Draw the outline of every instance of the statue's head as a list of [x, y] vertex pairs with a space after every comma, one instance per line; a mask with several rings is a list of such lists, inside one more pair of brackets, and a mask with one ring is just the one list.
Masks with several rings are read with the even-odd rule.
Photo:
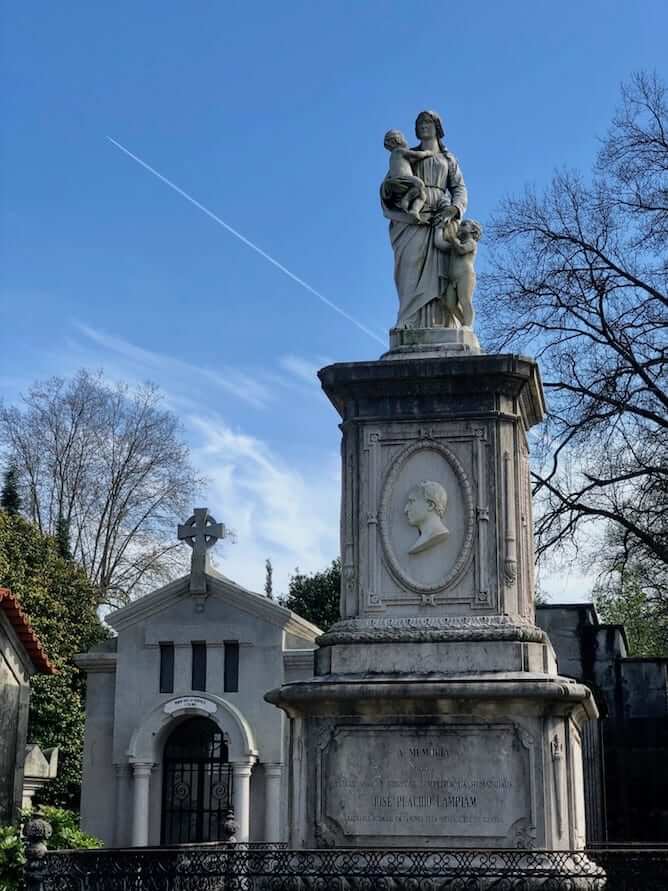
[[427, 519], [430, 513], [435, 513], [442, 521], [447, 509], [447, 494], [443, 486], [437, 482], [424, 480], [418, 483], [409, 494], [405, 508], [405, 514], [410, 525], [420, 527]]
[[415, 124], [415, 133], [417, 138], [421, 140], [435, 138], [441, 141], [444, 137], [444, 130], [441, 118], [435, 111], [423, 110], [418, 114]]
[[475, 241], [479, 241], [482, 236], [483, 230], [482, 225], [478, 222], [472, 219], [464, 219], [459, 225], [459, 233], [464, 233], [468, 232]]
[[384, 147], [390, 151], [398, 147], [403, 147], [407, 146], [407, 142], [405, 136], [400, 130], [393, 129], [386, 132], [384, 139]]

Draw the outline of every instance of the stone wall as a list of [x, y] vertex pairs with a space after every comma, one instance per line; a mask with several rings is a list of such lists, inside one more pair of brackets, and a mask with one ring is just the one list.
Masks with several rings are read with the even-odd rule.
[[581, 680], [593, 690], [601, 716], [589, 730], [584, 746], [588, 842], [668, 842], [668, 658], [636, 658], [628, 656], [628, 642], [622, 626], [601, 624], [593, 604], [542, 605], [536, 609], [536, 623], [548, 633], [555, 650], [560, 673]]

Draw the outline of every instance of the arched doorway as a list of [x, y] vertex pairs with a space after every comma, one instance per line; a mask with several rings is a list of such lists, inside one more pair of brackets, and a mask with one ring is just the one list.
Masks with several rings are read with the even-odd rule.
[[222, 732], [214, 722], [205, 717], [193, 717], [178, 725], [168, 737], [164, 747], [161, 843], [167, 845], [223, 840], [222, 826], [228, 809], [232, 806], [232, 773], [228, 758], [228, 748]]

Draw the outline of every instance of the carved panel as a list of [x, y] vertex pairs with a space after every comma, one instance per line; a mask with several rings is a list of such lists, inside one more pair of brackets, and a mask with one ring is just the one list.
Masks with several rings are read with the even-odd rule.
[[366, 608], [371, 611], [382, 610], [384, 606], [379, 594], [378, 562], [376, 558], [377, 544], [378, 516], [376, 512], [377, 498], [377, 489], [379, 474], [379, 457], [381, 434], [372, 430], [366, 432], [365, 445], [368, 451], [368, 500], [369, 510], [366, 517], [368, 545], [368, 576], [366, 588]]
[[[378, 518], [383, 551], [388, 567], [396, 581], [404, 588], [419, 594], [430, 594], [443, 591], [457, 582], [470, 560], [474, 535], [474, 511], [472, 487], [460, 461], [448, 447], [433, 439], [421, 439], [406, 446], [395, 458], [388, 468], [382, 488]], [[426, 478], [447, 492], [448, 508], [443, 520], [447, 525], [448, 538], [429, 550], [420, 550], [411, 545], [415, 538], [415, 532], [405, 517], [409, 496], [417, 484]]]
[[476, 482], [477, 560], [477, 587], [475, 607], [484, 608], [490, 606], [490, 592], [488, 574], [488, 557], [487, 553], [489, 525], [489, 506], [485, 467], [486, 457], [485, 453], [487, 437], [485, 428], [477, 428], [475, 432], [475, 460]]
[[512, 464], [510, 454], [506, 451], [503, 456], [503, 487], [504, 509], [504, 557], [503, 574], [506, 587], [510, 587], [515, 583], [517, 576], [514, 495], [512, 476]]
[[427, 727], [391, 724], [342, 725], [336, 728], [320, 751], [322, 785], [317, 820], [340, 845], [363, 839], [368, 843], [424, 837], [453, 837], [502, 841], [511, 837], [515, 843], [520, 824], [528, 837], [535, 834], [535, 817], [532, 811], [535, 779], [531, 771], [531, 754], [514, 745], [517, 728], [511, 723], [453, 723]]

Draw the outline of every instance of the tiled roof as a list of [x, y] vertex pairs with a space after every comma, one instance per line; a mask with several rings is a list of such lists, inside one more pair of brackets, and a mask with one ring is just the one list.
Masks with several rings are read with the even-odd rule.
[[17, 599], [8, 588], [0, 588], [0, 607], [4, 612], [38, 672], [56, 674], [56, 669], [49, 659], [41, 643], [24, 612], [21, 608]]

